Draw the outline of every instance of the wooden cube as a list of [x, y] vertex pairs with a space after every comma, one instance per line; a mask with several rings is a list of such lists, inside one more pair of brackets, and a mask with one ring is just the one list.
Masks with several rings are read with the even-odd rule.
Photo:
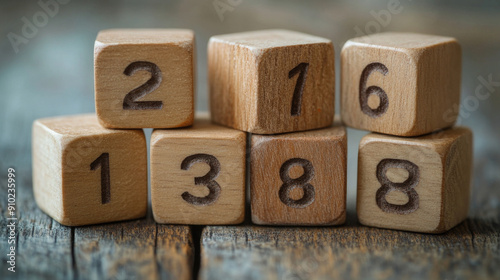
[[238, 224], [244, 220], [245, 206], [245, 162], [246, 134], [243, 132], [212, 124], [209, 120], [197, 119], [193, 127], [173, 130], [154, 130], [151, 139], [151, 188], [152, 206], [154, 218], [158, 223], [211, 225], [216, 224]]
[[400, 136], [418, 136], [444, 128], [452, 126], [457, 119], [458, 111], [452, 109], [460, 102], [461, 56], [461, 47], [454, 38], [408, 33], [381, 33], [349, 40], [342, 49], [341, 56], [341, 110], [342, 118], [345, 124], [354, 128]]
[[96, 112], [102, 125], [109, 128], [171, 128], [188, 126], [192, 124], [194, 116], [195, 55], [194, 34], [191, 30], [175, 29], [116, 29], [100, 31], [95, 42], [94, 56], [95, 78], [95, 94]]
[[33, 185], [35, 199], [40, 208], [55, 220], [64, 225], [75, 226], [101, 223], [145, 217], [147, 209], [147, 148], [144, 134], [142, 130], [110, 130], [100, 126], [96, 115], [83, 115], [51, 118], [36, 120], [33, 125], [32, 138]]
[[241, 130], [261, 134], [271, 134], [307, 130], [326, 127], [332, 124], [334, 113], [335, 78], [334, 65], [334, 51], [332, 42], [327, 39], [285, 30], [267, 30], [215, 36], [210, 39], [208, 49], [209, 86], [212, 118], [215, 122]]
[[362, 139], [359, 150], [358, 172], [357, 209], [359, 220], [364, 225], [386, 228], [429, 233], [442, 233], [453, 227], [465, 219], [468, 213], [471, 178], [472, 160], [472, 134], [469, 129], [461, 127], [447, 129], [438, 133], [414, 138], [405, 138], [376, 134], [369, 134]]
[[346, 173], [347, 141], [345, 128], [340, 126], [317, 130], [270, 136], [266, 135], [251, 135], [251, 205], [252, 221], [257, 224], [270, 225], [300, 225], [304, 226], [323, 225], [336, 225], [344, 223], [346, 215]]

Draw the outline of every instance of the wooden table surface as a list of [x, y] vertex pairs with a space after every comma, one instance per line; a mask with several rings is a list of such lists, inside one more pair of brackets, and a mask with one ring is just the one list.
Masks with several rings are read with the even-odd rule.
[[[256, 226], [247, 221], [240, 226], [176, 226], [155, 224], [150, 215], [145, 219], [85, 227], [63, 227], [40, 211], [34, 201], [32, 192], [30, 139], [32, 120], [42, 117], [94, 111], [92, 56], [93, 43], [98, 30], [111, 27], [183, 27], [195, 29], [197, 37], [199, 73], [197, 108], [207, 110], [206, 75], [206, 42], [211, 35], [267, 28], [287, 28], [327, 37], [334, 41], [337, 57], [344, 41], [356, 36], [355, 26], [363, 27], [374, 19], [373, 14], [386, 7], [387, 2], [373, 3], [342, 0], [337, 3], [318, 1], [297, 2], [287, 1], [243, 1], [219, 18], [211, 1], [200, 2], [189, 0], [147, 5], [110, 3], [102, 5], [100, 1], [72, 2], [60, 7], [59, 13], [15, 54], [7, 37], [8, 32], [21, 33], [22, 17], [30, 17], [41, 8], [34, 2], [2, 2], [0, 8], [4, 24], [0, 25], [0, 35], [4, 36], [0, 44], [0, 205], [0, 279], [202, 279], [413, 279], [500, 279], [500, 167], [499, 130], [500, 86], [494, 85], [488, 98], [478, 101], [478, 107], [462, 107], [461, 124], [471, 127], [475, 134], [474, 156], [474, 175], [469, 219], [445, 234], [433, 235], [378, 229], [361, 226], [357, 221], [355, 210], [357, 151], [359, 140], [365, 132], [348, 129], [348, 199], [347, 224], [336, 227], [272, 227]], [[471, 101], [482, 78], [500, 81], [498, 66], [500, 44], [498, 14], [499, 6], [490, 2], [472, 7], [464, 1], [455, 1], [433, 6], [426, 1], [418, 3], [402, 0], [403, 12], [392, 15], [390, 23], [381, 31], [409, 31], [454, 36], [462, 43], [464, 61], [463, 65], [462, 100]], [[15, 167], [17, 179], [17, 248], [16, 273], [7, 272], [7, 170]]]

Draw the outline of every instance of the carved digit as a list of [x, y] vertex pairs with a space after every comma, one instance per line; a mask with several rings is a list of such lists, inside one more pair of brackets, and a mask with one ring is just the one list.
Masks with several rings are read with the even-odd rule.
[[198, 162], [203, 162], [209, 165], [210, 169], [208, 173], [201, 177], [195, 177], [194, 179], [195, 185], [202, 185], [206, 186], [209, 190], [209, 194], [204, 197], [197, 197], [192, 195], [187, 191], [182, 194], [182, 197], [185, 201], [194, 205], [206, 206], [212, 204], [219, 198], [221, 190], [220, 185], [214, 180], [218, 177], [221, 168], [220, 163], [217, 158], [211, 155], [205, 154], [195, 154], [185, 158], [181, 164], [181, 170], [188, 170], [194, 164]]
[[[382, 159], [377, 166], [376, 174], [378, 181], [383, 185], [376, 191], [376, 202], [379, 208], [385, 212], [401, 214], [408, 214], [417, 210], [419, 206], [419, 198], [418, 194], [413, 188], [418, 184], [420, 175], [419, 168], [418, 166], [411, 162], [406, 160], [392, 159]], [[389, 168], [402, 168], [408, 171], [408, 177], [403, 183], [394, 183], [388, 179], [386, 173]], [[408, 196], [408, 202], [403, 205], [399, 205], [388, 203], [385, 196], [392, 191], [400, 191]]]
[[[389, 72], [386, 66], [380, 63], [376, 62], [377, 63], [372, 63], [366, 66], [363, 71], [360, 79], [359, 88], [359, 100], [362, 112], [374, 118], [380, 117], [382, 115], [387, 111], [389, 103], [388, 97], [385, 91], [381, 88], [377, 86], [371, 86], [366, 89], [366, 84], [369, 77], [375, 70], [381, 73], [385, 76]], [[376, 94], [379, 99], [379, 106], [374, 109], [370, 108], [368, 104], [368, 97], [372, 94]]]
[[[315, 190], [313, 186], [309, 182], [313, 179], [314, 175], [314, 168], [311, 162], [305, 159], [297, 158], [293, 158], [288, 160], [281, 166], [280, 171], [280, 176], [283, 183], [279, 190], [279, 196], [281, 201], [286, 205], [293, 208], [304, 208], [308, 206], [314, 202], [315, 196]], [[299, 165], [303, 168], [304, 172], [299, 178], [293, 179], [289, 177], [289, 172], [291, 168], [296, 165]], [[291, 199], [289, 196], [290, 192], [297, 187], [303, 189], [303, 197], [297, 200]]]

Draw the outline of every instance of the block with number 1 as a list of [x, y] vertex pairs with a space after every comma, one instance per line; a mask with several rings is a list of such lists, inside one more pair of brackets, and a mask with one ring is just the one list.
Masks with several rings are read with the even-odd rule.
[[33, 125], [32, 138], [33, 185], [35, 199], [39, 207], [46, 213], [61, 224], [69, 226], [76, 226], [94, 224], [139, 218], [146, 216], [147, 204], [147, 150], [145, 136], [142, 130], [113, 130], [104, 128], [99, 124], [96, 115], [77, 115], [36, 120]]
[[283, 30], [267, 30], [215, 36], [210, 39], [208, 50], [209, 85], [212, 119], [217, 123], [245, 131], [260, 134], [272, 134], [307, 130], [325, 127], [333, 124], [335, 79], [334, 64], [334, 50], [332, 42], [327, 39], [301, 33]]

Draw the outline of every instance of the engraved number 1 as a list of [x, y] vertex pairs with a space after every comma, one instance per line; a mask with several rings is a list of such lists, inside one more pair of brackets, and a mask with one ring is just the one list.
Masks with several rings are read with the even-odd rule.
[[90, 169], [93, 170], [101, 169], [101, 203], [104, 204], [109, 203], [111, 199], [110, 188], [110, 180], [109, 157], [109, 153], [102, 153], [99, 157], [90, 164]]
[[299, 73], [293, 95], [291, 110], [291, 116], [299, 116], [301, 112], [302, 97], [305, 84], [305, 80], [306, 80], [309, 63], [301, 63], [289, 71], [289, 79], [290, 79]]

